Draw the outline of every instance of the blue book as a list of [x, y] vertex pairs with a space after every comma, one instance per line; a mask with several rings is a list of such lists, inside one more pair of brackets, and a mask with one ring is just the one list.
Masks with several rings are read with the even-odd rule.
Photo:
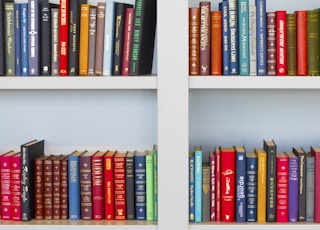
[[229, 14], [229, 43], [230, 53], [229, 51], [230, 59], [229, 69], [230, 71], [230, 75], [238, 75], [239, 73], [239, 50], [238, 43], [239, 45], [238, 37], [239, 39], [238, 30], [238, 7], [237, 0], [228, 0]]
[[258, 159], [256, 153], [246, 153], [246, 180], [247, 184], [246, 189], [246, 219], [247, 222], [256, 222], [257, 220], [257, 182], [258, 174], [257, 176], [258, 166]]
[[236, 206], [235, 211], [236, 209], [235, 216], [235, 221], [238, 222], [245, 222], [246, 220], [246, 149], [242, 146], [237, 146], [235, 147], [236, 153]]
[[250, 40], [249, 33], [249, 0], [238, 0], [238, 17], [239, 39], [239, 74], [242, 76], [249, 76], [250, 74], [250, 68], [249, 47], [249, 38]]
[[29, 57], [28, 59], [29, 52], [29, 48], [28, 43], [29, 45], [28, 32], [28, 3], [21, 3], [21, 41], [20, 39], [21, 45], [20, 44], [21, 50], [21, 71], [22, 71], [21, 75], [24, 76], [28, 76], [29, 74]]
[[230, 50], [229, 45], [229, 16], [228, 11], [229, 13], [228, 5], [228, 1], [223, 1], [219, 3], [219, 9], [222, 13], [222, 38], [223, 36], [222, 43], [223, 48], [222, 51], [222, 57], [223, 57], [222, 61], [223, 71], [223, 75], [228, 75], [230, 74], [229, 63], [230, 56], [229, 55]]
[[114, 26], [115, 5], [115, 1], [111, 0], [106, 0], [105, 21], [105, 29], [104, 44], [104, 48], [103, 69], [103, 75], [107, 76], [111, 76], [112, 74], [113, 61], [114, 33]]
[[68, 155], [68, 186], [69, 208], [69, 220], [80, 220], [81, 218], [80, 194], [80, 156], [85, 152], [75, 151]]
[[299, 160], [298, 155], [295, 154], [291, 152], [289, 152], [288, 154], [287, 152], [288, 158], [288, 209], [288, 221], [291, 222], [298, 222], [299, 214]]
[[195, 184], [194, 188], [195, 192], [195, 222], [201, 222], [202, 220], [202, 151], [200, 146], [196, 146], [195, 149], [194, 153], [195, 157], [195, 175], [194, 180], [195, 178]]
[[16, 3], [14, 4], [15, 18], [15, 74], [16, 76], [20, 76], [21, 74], [21, 4]]
[[146, 152], [135, 152], [134, 156], [135, 168], [135, 195], [136, 219], [139, 220], [146, 220]]
[[194, 152], [191, 152], [189, 155], [189, 221], [191, 222], [195, 222], [195, 187], [194, 189], [195, 183], [195, 159]]
[[257, 47], [256, 45], [257, 53], [256, 51], [257, 65], [257, 75], [260, 76], [265, 76], [267, 71], [267, 38], [266, 33], [267, 35], [266, 26], [266, 0], [256, 0], [256, 41]]

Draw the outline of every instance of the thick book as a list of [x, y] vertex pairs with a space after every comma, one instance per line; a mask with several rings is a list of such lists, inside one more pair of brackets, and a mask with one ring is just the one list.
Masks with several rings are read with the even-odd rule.
[[15, 76], [20, 76], [22, 75], [21, 70], [21, 4], [19, 3], [15, 3], [14, 6], [14, 17], [15, 23], [14, 21], [15, 33], [15, 56]]
[[68, 0], [60, 0], [59, 15], [59, 35], [60, 39], [59, 56], [59, 75], [62, 76], [67, 76], [69, 71], [68, 70], [68, 63], [69, 47], [69, 5], [70, 1]]
[[59, 8], [51, 8], [51, 33], [51, 75], [54, 76], [59, 76], [59, 64], [60, 54], [59, 56], [60, 48], [60, 37], [59, 24], [60, 12]]
[[215, 210], [216, 204], [215, 198], [216, 188], [216, 177], [215, 173], [216, 169], [216, 163], [215, 158], [216, 156], [215, 151], [210, 151], [209, 153], [209, 157], [210, 175], [210, 222], [215, 222], [216, 220], [216, 214]]
[[266, 167], [267, 172], [266, 185], [267, 186], [266, 201], [267, 211], [266, 209], [267, 214], [266, 218], [267, 222], [275, 222], [276, 220], [276, 188], [277, 178], [276, 174], [277, 170], [277, 162], [276, 158], [277, 150], [277, 146], [274, 140], [263, 140], [263, 147], [267, 155], [267, 169]]
[[39, 66], [40, 60], [40, 37], [39, 39], [40, 33], [40, 20], [39, 0], [28, 0], [28, 19], [29, 39], [28, 37], [29, 43], [29, 75], [31, 76], [35, 76], [39, 75], [40, 71], [39, 69], [40, 65]]
[[189, 16], [188, 14], [189, 20], [189, 32], [188, 30], [189, 36], [189, 75], [196, 75], [194, 76], [200, 75], [200, 8], [198, 7], [190, 7], [189, 10]]
[[4, 4], [4, 18], [5, 38], [5, 60], [6, 58], [5, 66], [5, 70], [6, 76], [15, 76], [15, 62], [16, 64], [15, 57], [15, 16], [14, 7], [15, 3], [13, 2], [7, 2], [5, 3]]
[[236, 158], [236, 175], [235, 179], [236, 187], [236, 198], [235, 203], [236, 201], [235, 210], [235, 221], [238, 222], [245, 222], [246, 220], [246, 150], [244, 146], [235, 146]]
[[276, 28], [277, 24], [276, 23], [276, 12], [267, 12], [266, 16], [267, 22], [267, 75], [270, 76], [275, 76], [276, 74], [277, 61], [277, 57], [276, 42], [277, 42], [276, 37], [277, 33]]
[[68, 219], [69, 215], [69, 205], [68, 200], [69, 202], [68, 185], [68, 160], [69, 156], [67, 155], [62, 159], [61, 160], [60, 185], [61, 185], [60, 190], [60, 196], [61, 200], [60, 205], [60, 216], [62, 220], [64, 220]]
[[210, 59], [211, 61], [210, 66], [211, 66], [210, 70], [210, 74], [219, 76], [222, 75], [222, 16], [221, 11], [216, 10], [218, 11], [212, 11], [210, 12], [211, 16], [210, 27], [211, 39], [210, 43], [211, 51]]
[[79, 52], [79, 75], [82, 76], [87, 76], [88, 74], [88, 64], [89, 44], [89, 31], [90, 11], [90, 5], [88, 4], [81, 4], [80, 7], [80, 36], [79, 47], [80, 45]]
[[214, 147], [215, 161], [216, 168], [215, 171], [215, 203], [216, 201], [215, 208], [215, 220], [217, 221], [221, 221], [221, 155], [219, 147]]
[[295, 11], [296, 16], [297, 44], [297, 75], [300, 76], [305, 76], [308, 74], [307, 67], [308, 54], [307, 53], [307, 11], [305, 10], [297, 10], [298, 11]]
[[46, 157], [49, 157], [45, 155], [43, 155], [38, 157], [34, 160], [34, 172], [35, 178], [34, 176], [35, 190], [35, 195], [34, 193], [35, 199], [35, 218], [36, 220], [40, 220], [44, 219], [44, 197], [43, 199], [44, 193], [44, 177], [43, 162]]
[[279, 10], [277, 11], [276, 12], [276, 26], [277, 30], [276, 35], [276, 42], [277, 58], [276, 66], [277, 66], [276, 70], [277, 76], [286, 76], [287, 74], [287, 19], [286, 14], [288, 13], [284, 10]]
[[202, 222], [210, 222], [210, 166], [209, 162], [203, 162], [202, 167]]
[[221, 206], [221, 222], [235, 222], [235, 211], [236, 191], [235, 184], [236, 172], [236, 153], [234, 147], [224, 147], [220, 146], [221, 162], [220, 161], [221, 169]]
[[299, 181], [298, 201], [299, 205], [298, 214], [298, 221], [301, 222], [305, 222], [306, 220], [306, 153], [302, 147], [294, 147], [292, 151], [293, 151], [293, 153], [297, 155], [299, 160], [299, 177], [298, 181]]
[[258, 170], [258, 158], [256, 153], [254, 152], [249, 152], [251, 153], [246, 153], [246, 179], [247, 183], [246, 188], [246, 221], [249, 222], [256, 222], [257, 220], [257, 190]]
[[114, 169], [114, 165], [113, 161], [116, 151], [107, 151], [107, 152], [104, 157], [104, 183], [105, 189], [104, 187], [105, 201], [105, 219], [108, 220], [114, 220], [114, 177], [113, 173]]
[[21, 221], [21, 154], [22, 153], [18, 152], [11, 157], [10, 164], [11, 176], [10, 174], [11, 181], [11, 185], [10, 189], [11, 193], [11, 220], [17, 221]]
[[154, 220], [154, 158], [153, 151], [151, 150], [147, 150], [146, 153], [146, 220]]
[[40, 38], [41, 40], [39, 50], [40, 48], [40, 75], [44, 76], [48, 76], [51, 75], [51, 6], [48, 0], [42, 0], [40, 3], [39, 9], [40, 13], [40, 21], [39, 25], [40, 29]]
[[96, 33], [95, 60], [95, 65], [94, 69], [95, 75], [97, 75], [99, 76], [103, 74], [103, 61], [104, 41], [104, 37], [105, 31], [104, 33], [105, 25], [105, 16], [106, 6], [106, 2], [98, 2], [97, 11], [97, 22], [96, 29], [97, 27]]
[[242, 76], [248, 76], [250, 72], [249, 45], [249, 39], [250, 41], [249, 34], [249, 1], [247, 0], [239, 0], [238, 3], [238, 19], [239, 41], [239, 74]]
[[97, 8], [95, 7], [90, 7], [89, 14], [89, 24], [88, 47], [88, 75], [92, 76], [96, 73], [94, 73], [95, 63], [96, 41], [96, 37], [97, 13]]
[[318, 76], [320, 71], [319, 70], [319, 20], [319, 16], [318, 9], [307, 10], [307, 64], [308, 76]]
[[210, 22], [211, 22], [210, 18], [211, 6], [211, 2], [207, 1], [200, 1], [199, 5], [200, 9], [200, 75], [210, 75], [211, 70], [210, 69], [211, 59], [210, 61], [211, 53], [211, 49], [210, 44], [211, 46], [210, 40], [211, 42], [210, 34], [211, 36], [210, 29]]
[[96, 151], [91, 160], [92, 166], [92, 208], [93, 206], [92, 215], [92, 219], [95, 220], [100, 220], [104, 219], [104, 176], [103, 178], [104, 172], [104, 158], [105, 152], [103, 151]]
[[229, 28], [228, 26], [229, 31], [229, 35], [230, 53], [229, 51], [230, 58], [230, 62], [229, 67], [230, 71], [230, 75], [238, 75], [239, 73], [239, 46], [238, 48], [239, 43], [238, 38], [239, 40], [238, 29], [238, 6], [237, 4], [238, 0], [227, 0], [229, 3], [229, 12], [228, 10], [229, 16]]
[[195, 192], [194, 191], [195, 197], [195, 222], [201, 222], [202, 220], [202, 157], [202, 150], [201, 146], [195, 146], [194, 152], [195, 160], [195, 184], [194, 188]]
[[256, 45], [256, 6], [254, 5], [250, 5], [249, 8], [249, 45], [250, 49], [249, 47], [250, 54], [249, 52], [250, 66], [250, 76], [256, 76], [257, 74], [257, 61], [256, 56], [257, 52]]
[[195, 222], [195, 157], [194, 152], [190, 152], [188, 157], [189, 161], [189, 173], [188, 177], [189, 183], [189, 222]]
[[311, 146], [310, 149], [314, 156], [314, 203], [314, 222], [320, 223], [320, 148]]
[[29, 40], [28, 18], [28, 3], [21, 3], [21, 23], [20, 21], [21, 34], [20, 32], [21, 37], [20, 41], [21, 43], [20, 48], [21, 46], [21, 75], [24, 76], [28, 76], [29, 74]]
[[258, 167], [257, 176], [258, 174], [257, 181], [257, 222], [266, 222], [266, 215], [267, 205], [266, 201], [267, 189], [267, 155], [266, 151], [262, 148], [255, 148], [254, 151], [257, 155], [258, 161]]
[[21, 179], [21, 216], [21, 221], [28, 221], [34, 219], [35, 215], [35, 206], [34, 187], [35, 189], [34, 182], [34, 160], [38, 157], [44, 154], [44, 140], [34, 140], [21, 145], [21, 174], [22, 172]]
[[223, 75], [229, 75], [230, 73], [229, 62], [230, 64], [230, 58], [229, 54], [230, 52], [229, 33], [229, 13], [228, 15], [229, 10], [228, 1], [221, 1], [219, 4], [219, 10], [221, 11], [222, 17], [222, 59]]
[[135, 165], [135, 194], [136, 220], [146, 220], [146, 152], [143, 152], [135, 151], [134, 157]]
[[92, 218], [92, 208], [93, 210], [92, 201], [92, 155], [95, 153], [93, 152], [88, 151], [80, 155], [79, 163], [80, 163], [80, 194], [80, 204], [81, 212], [80, 210], [82, 220], [91, 220]]
[[68, 155], [68, 193], [69, 201], [68, 199], [69, 213], [69, 220], [79, 220], [81, 219], [80, 192], [80, 157], [84, 152], [75, 150], [77, 151], [75, 151]]
[[117, 152], [114, 157], [114, 196], [115, 220], [125, 220], [126, 218], [126, 196], [125, 191], [126, 193], [125, 174], [125, 168], [126, 152]]
[[126, 193], [125, 191], [126, 197], [126, 219], [129, 220], [134, 220], [135, 218], [135, 192], [134, 194], [135, 188], [134, 169], [134, 152], [132, 151], [128, 151], [126, 156], [125, 165], [126, 169], [125, 170], [125, 174], [126, 180], [125, 178], [126, 188]]
[[283, 152], [277, 152], [276, 161], [277, 161], [276, 178], [277, 176], [276, 189], [276, 221], [279, 222], [288, 222], [288, 162], [288, 156]]
[[315, 162], [315, 157], [313, 153], [314, 152], [307, 152], [306, 155], [306, 222], [314, 222], [315, 210]]
[[134, 8], [126, 8], [125, 19], [124, 27], [123, 40], [122, 63], [121, 61], [121, 75], [123, 76], [127, 76], [129, 75], [130, 65], [130, 61], [132, 46], [132, 38], [133, 24]]
[[135, 11], [133, 33], [133, 40], [131, 57], [130, 68], [130, 75], [144, 75], [151, 74], [152, 70], [153, 59], [155, 39], [156, 24], [157, 14], [157, 0], [135, 0]]
[[297, 76], [297, 33], [296, 14], [294, 13], [287, 13], [287, 75], [290, 76]]
[[299, 160], [298, 155], [292, 152], [287, 152], [288, 160], [288, 222], [298, 222], [299, 208], [299, 200], [298, 196], [299, 192]]
[[266, 52], [267, 50], [266, 21], [266, 0], [256, 0], [256, 36], [257, 64], [257, 75], [260, 76], [265, 76], [266, 74], [267, 60], [267, 56]]

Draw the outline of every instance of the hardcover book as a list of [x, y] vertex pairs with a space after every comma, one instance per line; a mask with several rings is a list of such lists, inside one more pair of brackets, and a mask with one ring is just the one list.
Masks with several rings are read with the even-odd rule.
[[247, 0], [239, 0], [238, 3], [238, 17], [239, 37], [239, 74], [242, 76], [248, 76], [250, 72], [249, 65], [250, 65], [249, 52], [249, 1]]
[[195, 222], [195, 157], [194, 152], [190, 152], [189, 155], [189, 222]]
[[247, 195], [246, 198], [246, 221], [249, 222], [256, 222], [257, 220], [257, 190], [258, 170], [258, 160], [257, 156], [255, 152], [251, 152], [246, 154], [246, 179], [247, 183], [246, 190]]
[[276, 200], [276, 221], [279, 222], [288, 222], [288, 156], [283, 152], [278, 152], [276, 158], [277, 162], [276, 177], [277, 175]]
[[313, 153], [314, 152], [309, 152], [307, 153], [306, 154], [306, 222], [314, 222], [315, 210], [315, 162], [315, 157]]
[[307, 67], [308, 54], [307, 53], [307, 11], [305, 10], [297, 10], [299, 11], [295, 11], [296, 17], [296, 21], [297, 27], [296, 25], [297, 35], [297, 75], [300, 76], [305, 76], [308, 74]]
[[153, 162], [154, 164], [153, 169], [154, 171], [153, 176], [154, 194], [154, 221], [157, 221], [158, 219], [158, 147], [155, 143], [153, 146]]
[[29, 39], [28, 37], [29, 43], [29, 75], [31, 76], [35, 76], [39, 75], [40, 52], [39, 48], [40, 44], [39, 40], [40, 32], [39, 18], [40, 18], [39, 4], [39, 0], [28, 0], [28, 19]]
[[4, 18], [5, 38], [5, 60], [6, 58], [5, 67], [5, 72], [7, 76], [15, 76], [15, 62], [16, 64], [15, 55], [15, 23], [14, 2], [7, 2], [5, 3], [4, 4]]
[[88, 64], [89, 44], [89, 24], [90, 16], [89, 18], [90, 12], [90, 5], [88, 4], [81, 4], [80, 9], [80, 37], [79, 46], [80, 44], [79, 53], [79, 75], [83, 76], [87, 76], [88, 74]]
[[277, 37], [277, 32], [276, 27], [277, 29], [276, 18], [276, 13], [274, 12], [267, 12], [266, 19], [267, 17], [267, 75], [271, 76], [275, 76], [277, 71], [277, 52], [276, 47]]
[[318, 148], [311, 146], [310, 151], [313, 153], [314, 157], [314, 203], [315, 201], [314, 206], [315, 210], [314, 211], [314, 221], [318, 223], [320, 222], [320, 182], [320, 148]]
[[21, 40], [20, 38], [21, 46], [21, 72], [22, 76], [28, 76], [29, 74], [29, 40], [28, 18], [28, 3], [21, 3]]
[[198, 7], [191, 7], [193, 8], [189, 8], [189, 75], [200, 75], [200, 8]]
[[214, 147], [215, 161], [216, 168], [215, 173], [215, 202], [216, 200], [215, 209], [215, 220], [217, 221], [221, 221], [221, 155], [219, 147]]
[[14, 21], [15, 33], [15, 45], [14, 43], [15, 49], [15, 74], [16, 76], [20, 76], [22, 75], [21, 70], [21, 4], [19, 3], [15, 3], [14, 6], [14, 17], [15, 23]]
[[307, 10], [307, 65], [308, 75], [311, 76], [318, 76], [319, 74], [319, 22], [319, 16], [318, 9]]
[[125, 165], [126, 169], [125, 173], [126, 179], [126, 193], [125, 191], [126, 197], [126, 219], [129, 220], [134, 220], [135, 218], [135, 194], [134, 192], [135, 188], [134, 169], [134, 152], [132, 151], [128, 151], [126, 156]]
[[209, 222], [210, 220], [210, 166], [209, 162], [203, 162], [202, 169], [202, 222]]
[[235, 146], [236, 158], [236, 176], [235, 180], [236, 184], [236, 192], [235, 221], [238, 222], [245, 222], [246, 220], [246, 150], [244, 146]]
[[117, 152], [114, 157], [114, 196], [115, 196], [114, 200], [115, 216], [115, 220], [125, 220], [126, 218], [126, 196], [125, 191], [126, 193], [125, 174], [125, 168], [126, 152]]
[[201, 146], [195, 146], [194, 152], [195, 160], [195, 178], [194, 176], [195, 182], [195, 187], [194, 185], [195, 193], [195, 222], [201, 222], [202, 220], [202, 151]]
[[200, 75], [209, 75], [211, 72], [210, 66], [211, 62], [210, 57], [211, 57], [210, 53], [211, 47], [210, 48], [211, 42], [210, 44], [211, 39], [210, 37], [211, 33], [209, 32], [210, 30], [210, 25], [211, 19], [210, 21], [211, 2], [207, 1], [200, 1], [199, 5], [200, 9]]
[[12, 158], [10, 160], [10, 164], [11, 176], [10, 174], [11, 180], [11, 185], [10, 189], [11, 193], [11, 219], [15, 221], [20, 221], [21, 219], [21, 153], [19, 152], [10, 157]]
[[266, 0], [256, 0], [256, 27], [257, 25], [256, 32], [256, 36], [257, 48], [256, 46], [257, 52], [257, 75], [260, 76], [265, 76], [266, 74], [267, 60], [266, 47], [267, 49], [266, 24]]
[[97, 8], [95, 7], [90, 7], [89, 14], [89, 25], [88, 44], [89, 42], [88, 49], [88, 75], [93, 76], [95, 73], [94, 74], [95, 62], [96, 42], [96, 28], [97, 12]]
[[227, 0], [229, 3], [229, 35], [230, 53], [229, 51], [230, 59], [229, 67], [230, 71], [230, 75], [238, 75], [239, 73], [239, 49], [238, 45], [239, 41], [238, 42], [239, 37], [238, 32], [238, 9], [237, 0]]
[[106, 2], [98, 2], [97, 11], [97, 25], [96, 38], [95, 65], [95, 75], [99, 75], [99, 76], [103, 74], [103, 60], [104, 42], [104, 37], [105, 31], [104, 33], [105, 25], [105, 16], [106, 6]]
[[291, 222], [296, 222], [298, 221], [299, 213], [298, 214], [299, 208], [299, 201], [298, 197], [299, 191], [299, 159], [297, 155], [292, 152], [287, 152], [289, 153], [286, 153], [288, 157], [288, 207], [288, 221]]
[[147, 150], [146, 153], [146, 220], [154, 220], [154, 160], [153, 151], [151, 151]]
[[250, 76], [256, 76], [257, 74], [257, 66], [256, 51], [257, 53], [256, 44], [256, 9], [255, 5], [250, 5], [249, 8], [249, 43], [250, 49], [249, 47], [250, 54], [249, 52], [250, 66]]
[[134, 158], [135, 156], [134, 162], [135, 160], [135, 194], [136, 220], [146, 220], [146, 152], [141, 152], [135, 151]]
[[69, 205], [68, 200], [69, 202], [68, 192], [69, 188], [68, 187], [68, 160], [69, 156], [67, 155], [62, 159], [61, 160], [61, 171], [60, 173], [61, 177], [60, 182], [61, 186], [60, 191], [61, 202], [60, 207], [61, 215], [61, 219], [65, 220], [68, 219], [69, 215]]
[[60, 42], [59, 61], [60, 61], [59, 68], [59, 72], [60, 76], [67, 76], [68, 74], [68, 58], [69, 52], [68, 54], [69, 40], [69, 0], [60, 0], [60, 12], [59, 10], [60, 16], [59, 24]]
[[267, 188], [267, 154], [263, 148], [255, 148], [254, 151], [257, 155], [258, 161], [258, 167], [257, 176], [258, 174], [257, 181], [257, 222], [266, 222], [266, 214], [267, 206], [266, 202], [267, 192], [266, 194]]
[[296, 76], [297, 74], [297, 33], [296, 14], [294, 13], [287, 13], [287, 75], [290, 76]]
[[105, 219], [108, 220], [114, 220], [114, 177], [113, 173], [114, 169], [114, 156], [116, 152], [117, 151], [107, 151], [107, 152], [104, 157], [104, 183], [105, 189], [104, 187], [105, 201]]
[[51, 8], [50, 4], [48, 0], [42, 0], [39, 7], [40, 13], [40, 21], [39, 25], [40, 29], [40, 35], [41, 41], [39, 49], [40, 49], [40, 75], [45, 76], [47, 76], [51, 74]]
[[278, 76], [283, 76], [287, 75], [287, 18], [286, 16], [287, 12], [282, 10], [278, 10], [277, 12], [276, 10], [276, 25], [277, 31], [276, 35], [277, 59], [277, 67], [276, 71]]
[[121, 74], [123, 76], [127, 76], [129, 75], [130, 65], [130, 61], [132, 46], [132, 36], [133, 24], [134, 8], [126, 8], [126, 12], [125, 19], [126, 19], [124, 25], [123, 44], [122, 60], [121, 67], [122, 65]]
[[43, 162], [46, 157], [49, 157], [47, 156], [43, 155], [38, 157], [34, 160], [34, 167], [35, 167], [34, 171], [35, 179], [34, 177], [35, 183], [35, 195], [34, 193], [35, 199], [35, 219], [38, 220], [44, 219], [44, 177]]
[[229, 75], [230, 73], [229, 65], [230, 59], [229, 55], [230, 51], [229, 34], [229, 13], [228, 15], [229, 10], [228, 1], [221, 1], [219, 4], [219, 10], [221, 11], [222, 17], [222, 47], [223, 45], [222, 52], [223, 61], [222, 59], [223, 72], [223, 75]]
[[210, 74], [213, 75], [218, 75], [218, 76], [222, 75], [222, 16], [221, 11], [211, 11], [211, 21], [210, 25], [211, 29], [211, 57], [210, 55], [211, 63], [211, 70]]
[[215, 159], [216, 155], [214, 151], [210, 151], [212, 152], [209, 152], [209, 157], [210, 175], [210, 221], [213, 222], [216, 220], [216, 214], [215, 210], [216, 206], [215, 196], [216, 190], [216, 177], [215, 173], [216, 169], [216, 163]]
[[51, 26], [52, 24], [51, 31], [51, 75], [54, 76], [58, 76], [59, 74], [59, 62], [60, 54], [59, 56], [60, 48], [60, 44], [59, 40], [60, 36], [59, 27], [59, 20], [60, 16], [59, 8], [51, 8], [51, 20], [52, 18]]

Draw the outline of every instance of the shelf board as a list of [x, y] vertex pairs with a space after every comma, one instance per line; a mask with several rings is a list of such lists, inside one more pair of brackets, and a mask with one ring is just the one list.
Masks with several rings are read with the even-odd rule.
[[193, 76], [189, 78], [189, 88], [192, 89], [320, 89], [320, 77], [300, 76], [287, 76], [283, 77], [257, 76]]
[[153, 76], [125, 77], [124, 76], [118, 77], [109, 77], [105, 76], [97, 77], [56, 77], [51, 76], [49, 77], [44, 77], [40, 76], [34, 77], [29, 76], [25, 77], [16, 76], [14, 77], [0, 77], [0, 89], [7, 89], [11, 90], [20, 89], [61, 89], [121, 89], [157, 89], [157, 77]]

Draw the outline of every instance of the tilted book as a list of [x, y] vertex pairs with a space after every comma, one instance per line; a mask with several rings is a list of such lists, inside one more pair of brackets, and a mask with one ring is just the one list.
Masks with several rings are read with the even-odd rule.
[[246, 220], [246, 150], [244, 146], [235, 146], [236, 156], [236, 176], [235, 180], [236, 186], [236, 202], [235, 211], [236, 209], [235, 216], [235, 221], [238, 222], [245, 222]]
[[246, 154], [246, 179], [247, 183], [246, 190], [246, 221], [249, 222], [256, 222], [257, 220], [257, 180], [258, 174], [258, 160], [257, 156], [255, 152], [251, 152]]
[[200, 74], [200, 8], [198, 7], [193, 7], [189, 8], [189, 75], [195, 75], [195, 76]]

